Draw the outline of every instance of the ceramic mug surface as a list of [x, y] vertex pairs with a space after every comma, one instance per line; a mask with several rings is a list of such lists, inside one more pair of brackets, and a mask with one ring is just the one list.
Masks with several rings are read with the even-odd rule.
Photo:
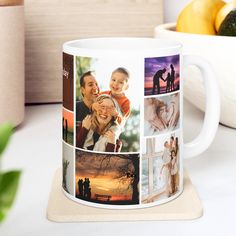
[[[210, 67], [198, 58], [182, 55], [182, 46], [178, 43], [164, 40], [145, 38], [98, 38], [96, 39], [85, 39], [67, 42], [63, 46], [63, 180], [62, 187], [67, 197], [82, 204], [91, 206], [115, 209], [127, 209], [149, 207], [170, 201], [180, 195], [183, 190], [183, 155], [188, 156], [197, 155], [206, 149], [214, 137], [219, 119], [219, 99], [214, 100], [214, 109], [210, 108], [214, 97], [220, 96]], [[189, 64], [195, 64], [200, 67], [206, 78], [206, 90], [214, 92], [209, 92], [207, 110], [202, 131], [194, 141], [187, 145], [183, 145], [182, 124], [183, 110], [182, 71], [183, 67]]]

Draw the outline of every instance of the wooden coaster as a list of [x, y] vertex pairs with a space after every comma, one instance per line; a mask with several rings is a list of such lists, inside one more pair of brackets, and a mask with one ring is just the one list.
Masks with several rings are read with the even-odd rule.
[[203, 215], [203, 210], [201, 202], [194, 187], [193, 186], [187, 173], [185, 171], [184, 184], [184, 190], [182, 194], [176, 199], [164, 204], [154, 207], [146, 208], [142, 209], [122, 210], [117, 210], [103, 209], [92, 207], [86, 206], [73, 201], [69, 199], [63, 194], [61, 186], [62, 180], [61, 173], [61, 169], [58, 169], [55, 174], [49, 199], [47, 211], [47, 218], [52, 221], [59, 222], [81, 222], [104, 221], [137, 221], [144, 220], [142, 221], [159, 220], [187, 220], [199, 218]]

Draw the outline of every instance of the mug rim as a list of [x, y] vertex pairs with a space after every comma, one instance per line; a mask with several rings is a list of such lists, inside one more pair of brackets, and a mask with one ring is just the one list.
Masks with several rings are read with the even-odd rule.
[[152, 53], [167, 53], [165, 52], [171, 53], [175, 51], [180, 51], [183, 45], [179, 42], [167, 39], [162, 39], [143, 37], [100, 37], [98, 38], [91, 38], [79, 39], [65, 42], [63, 45], [63, 52], [73, 55], [78, 55], [88, 53], [101, 53], [112, 54], [116, 53], [121, 54], [139, 54], [143, 55]]

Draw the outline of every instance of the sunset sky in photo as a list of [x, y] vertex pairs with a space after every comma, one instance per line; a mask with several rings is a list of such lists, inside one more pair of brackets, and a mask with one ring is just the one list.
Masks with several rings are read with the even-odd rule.
[[63, 114], [64, 120], [67, 120], [68, 124], [68, 130], [71, 132], [73, 132], [74, 122], [74, 113], [69, 111], [68, 110], [63, 108]]
[[[162, 57], [150, 58], [146, 58], [145, 61], [145, 88], [152, 88], [153, 86], [153, 77], [154, 75], [158, 70], [166, 68], [167, 71], [165, 73], [163, 77], [165, 80], [169, 71], [170, 73], [170, 65], [173, 64], [175, 71], [176, 78], [175, 79], [175, 84], [177, 84], [178, 83], [180, 78], [179, 77], [180, 70], [179, 63], [179, 55], [173, 55], [175, 56]], [[160, 80], [160, 86], [163, 87], [167, 84], [164, 81]]]
[[[132, 191], [130, 186], [129, 188], [129, 180], [126, 176], [123, 178], [124, 182], [123, 182], [118, 178], [119, 174], [119, 169], [125, 166], [130, 165], [130, 169], [132, 169], [132, 165], [131, 161], [127, 159], [123, 159], [114, 155], [104, 155], [100, 154], [88, 153], [77, 151], [76, 156], [76, 192], [78, 192], [78, 183], [77, 185], [79, 179], [89, 178], [92, 196], [92, 200], [95, 194], [108, 195], [112, 196], [110, 201], [125, 200], [131, 200], [132, 196]], [[110, 156], [109, 164], [107, 166], [107, 158], [105, 161], [106, 156]], [[103, 159], [103, 164], [101, 164]]]

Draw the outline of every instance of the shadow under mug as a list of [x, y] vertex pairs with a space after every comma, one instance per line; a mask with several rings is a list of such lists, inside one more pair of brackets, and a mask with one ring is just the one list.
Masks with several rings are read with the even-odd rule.
[[[113, 209], [128, 209], [149, 207], [165, 203], [179, 196], [183, 190], [183, 159], [198, 155], [208, 148], [214, 137], [218, 126], [220, 110], [220, 99], [219, 90], [212, 69], [206, 61], [198, 57], [190, 55], [182, 55], [182, 45], [176, 42], [165, 40], [146, 38], [96, 38], [92, 39], [84, 39], [67, 42], [63, 45], [63, 128], [63, 179], [62, 183], [63, 191], [67, 197], [79, 203], [91, 206]], [[183, 141], [183, 69], [190, 65], [196, 65], [201, 71], [204, 77], [206, 92], [206, 106], [205, 117], [202, 130], [196, 139], [185, 145]]]

